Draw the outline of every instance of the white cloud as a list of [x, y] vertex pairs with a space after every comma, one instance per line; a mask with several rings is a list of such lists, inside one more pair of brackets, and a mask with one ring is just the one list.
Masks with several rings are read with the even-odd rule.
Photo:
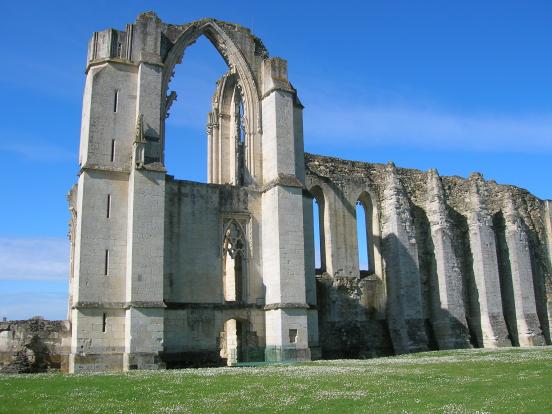
[[56, 282], [67, 280], [69, 268], [69, 244], [68, 240], [61, 238], [35, 238], [31, 239], [13, 238], [0, 238], [0, 280], [40, 280]]
[[421, 109], [405, 106], [373, 106], [342, 102], [334, 102], [330, 105], [325, 101], [308, 107], [305, 113], [305, 134], [306, 140], [329, 142], [337, 140], [344, 144], [352, 144], [367, 147], [397, 145], [410, 148], [485, 151], [505, 151], [530, 153], [552, 150], [552, 114], [511, 116], [507, 115], [469, 115], [452, 113], [437, 109]]

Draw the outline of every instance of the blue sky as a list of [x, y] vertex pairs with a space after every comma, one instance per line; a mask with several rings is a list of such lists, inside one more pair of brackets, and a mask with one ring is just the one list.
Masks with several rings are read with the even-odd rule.
[[[442, 175], [466, 175], [479, 170], [487, 178], [524, 187], [542, 199], [552, 199], [551, 174], [548, 163], [552, 153], [552, 24], [552, 2], [540, 1], [349, 1], [327, 3], [306, 1], [250, 2], [99, 1], [91, 2], [69, 1], [27, 1], [24, 8], [21, 3], [3, 2], [0, 51], [4, 61], [0, 68], [0, 149], [3, 192], [0, 208], [0, 317], [25, 318], [38, 314], [51, 318], [65, 318], [68, 263], [66, 193], [76, 179], [82, 96], [87, 42], [93, 31], [113, 27], [121, 29], [141, 12], [154, 9], [165, 22], [184, 23], [206, 16], [244, 24], [263, 40], [271, 55], [288, 59], [290, 79], [304, 104], [305, 144], [307, 151], [372, 162], [394, 161], [397, 165], [422, 169], [436, 167]], [[178, 178], [205, 181], [206, 159], [205, 121], [216, 79], [226, 71], [223, 61], [204, 38], [188, 50], [171, 86], [180, 95], [172, 110], [167, 129], [167, 164], [169, 172]]]

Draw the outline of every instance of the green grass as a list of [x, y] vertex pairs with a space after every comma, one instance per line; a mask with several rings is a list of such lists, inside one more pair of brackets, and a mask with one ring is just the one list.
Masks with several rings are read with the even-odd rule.
[[381, 413], [387, 412], [476, 413], [552, 413], [552, 347], [526, 349], [472, 350], [437, 352], [367, 360], [318, 361], [304, 364], [230, 368], [198, 369], [163, 371], [137, 371], [126, 373], [65, 375], [60, 374], [10, 375], [0, 377], [0, 412], [11, 413], [25, 412], [78, 413], [145, 413], [230, 412], [234, 413], [257, 412], [358, 412]]

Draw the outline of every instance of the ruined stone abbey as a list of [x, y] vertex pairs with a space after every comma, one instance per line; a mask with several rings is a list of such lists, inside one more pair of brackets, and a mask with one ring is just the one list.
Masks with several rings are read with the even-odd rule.
[[[165, 24], [153, 13], [143, 13], [123, 30], [111, 29], [94, 33], [89, 43], [82, 116], [79, 177], [69, 194], [71, 255], [69, 314], [71, 334], [68, 368], [71, 372], [94, 370], [126, 370], [261, 361], [280, 361], [351, 357], [359, 358], [436, 349], [550, 345], [550, 305], [552, 298], [552, 202], [539, 200], [525, 190], [484, 180], [482, 176], [440, 177], [435, 169], [425, 172], [385, 165], [349, 161], [304, 153], [302, 107], [297, 92], [288, 80], [286, 60], [270, 56], [262, 41], [242, 26], [208, 18], [184, 25]], [[169, 89], [175, 66], [182, 61], [186, 48], [205, 35], [228, 64], [229, 70], [216, 84], [207, 123], [208, 183], [186, 182], [167, 175], [164, 164], [165, 122], [176, 94]], [[358, 263], [357, 204], [365, 211], [368, 266]], [[315, 225], [319, 230], [320, 265], [315, 267]], [[318, 217], [313, 216], [313, 203], [317, 204]]]

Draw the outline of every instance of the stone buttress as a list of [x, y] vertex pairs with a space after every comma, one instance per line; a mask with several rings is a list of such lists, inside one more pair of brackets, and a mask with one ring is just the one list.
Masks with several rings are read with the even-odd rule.
[[535, 296], [531, 261], [528, 237], [524, 224], [516, 210], [512, 196], [506, 196], [504, 201], [503, 214], [505, 225], [505, 236], [509, 268], [503, 278], [509, 279], [504, 281], [503, 285], [508, 285], [513, 301], [507, 308], [506, 315], [509, 319], [511, 339], [519, 346], [532, 346], [545, 344], [536, 310]]
[[266, 361], [277, 361], [293, 359], [304, 360], [310, 359], [310, 351], [308, 345], [308, 325], [306, 291], [303, 221], [303, 182], [298, 178], [302, 173], [301, 163], [297, 164], [297, 157], [302, 157], [302, 150], [297, 154], [294, 130], [294, 103], [293, 90], [287, 80], [287, 62], [275, 58], [264, 61], [264, 75], [262, 108], [263, 122], [263, 177], [265, 184], [262, 190], [262, 207], [263, 217], [262, 228], [263, 280], [266, 287]]
[[469, 237], [473, 262], [473, 270], [477, 295], [476, 299], [479, 305], [479, 318], [473, 320], [474, 325], [477, 326], [479, 344], [485, 347], [511, 346], [503, 313], [495, 236], [492, 224], [492, 217], [488, 211], [484, 197], [481, 193], [485, 188], [480, 175], [474, 173], [470, 178], [470, 209], [468, 217]]
[[382, 233], [385, 270], [387, 275], [388, 309], [388, 322], [394, 349], [396, 353], [403, 353], [427, 350], [427, 340], [422, 312], [422, 304], [418, 263], [418, 253], [410, 211], [409, 202], [394, 165], [390, 163], [386, 169], [387, 180], [382, 205], [383, 212], [382, 227]]
[[452, 236], [453, 224], [448, 214], [445, 195], [441, 180], [436, 170], [430, 170], [428, 174], [427, 187], [427, 214], [431, 231], [431, 237], [434, 247], [435, 261], [436, 285], [431, 286], [431, 294], [435, 296], [431, 302], [431, 316], [434, 333], [440, 349], [464, 348], [469, 346], [469, 336], [464, 304], [464, 290], [461, 267], [454, 250]]

